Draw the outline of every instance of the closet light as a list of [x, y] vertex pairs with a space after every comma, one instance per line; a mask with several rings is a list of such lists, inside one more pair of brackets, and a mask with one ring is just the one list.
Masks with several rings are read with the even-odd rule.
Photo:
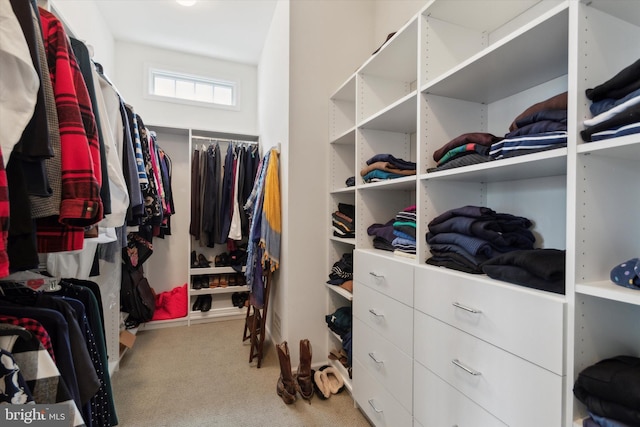
[[177, 3], [183, 6], [190, 7], [188, 6], [193, 6], [196, 2], [198, 0], [176, 0]]

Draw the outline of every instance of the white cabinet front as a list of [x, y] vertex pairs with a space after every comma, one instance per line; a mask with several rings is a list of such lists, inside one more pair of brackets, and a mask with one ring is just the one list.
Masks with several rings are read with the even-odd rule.
[[415, 308], [440, 320], [541, 366], [559, 375], [564, 375], [564, 315], [565, 303], [563, 297], [541, 291], [536, 291], [478, 276], [425, 267], [416, 269]]
[[416, 311], [414, 328], [415, 334], [415, 361], [426, 367], [476, 403], [510, 426], [526, 427], [557, 426], [562, 425], [563, 382], [564, 378], [494, 346], [432, 317]]
[[378, 334], [388, 340], [400, 349], [404, 354], [412, 355], [413, 351], [413, 310], [409, 307], [378, 292], [364, 285], [355, 280], [354, 285], [353, 316], [362, 321]]

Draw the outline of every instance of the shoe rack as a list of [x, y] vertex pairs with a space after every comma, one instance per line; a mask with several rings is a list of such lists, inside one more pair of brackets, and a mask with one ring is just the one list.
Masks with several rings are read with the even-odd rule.
[[[220, 320], [241, 319], [245, 314], [245, 306], [235, 306], [232, 296], [236, 293], [248, 292], [249, 288], [244, 283], [244, 274], [245, 266], [240, 273], [230, 266], [215, 266], [215, 258], [224, 252], [222, 248], [196, 248], [196, 264], [190, 265], [189, 271], [188, 326], [192, 323], [199, 323]], [[208, 300], [210, 307], [202, 307]]]

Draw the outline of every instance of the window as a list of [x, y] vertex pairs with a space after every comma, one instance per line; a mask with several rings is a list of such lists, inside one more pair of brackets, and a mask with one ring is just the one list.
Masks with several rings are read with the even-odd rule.
[[177, 102], [200, 103], [208, 104], [212, 106], [233, 107], [237, 107], [237, 83], [228, 81], [218, 80], [206, 77], [196, 76], [149, 68], [149, 95], [156, 97], [160, 97], [170, 99]]

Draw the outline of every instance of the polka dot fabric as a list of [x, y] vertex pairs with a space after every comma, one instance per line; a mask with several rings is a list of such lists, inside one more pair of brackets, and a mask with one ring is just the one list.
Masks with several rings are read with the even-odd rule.
[[633, 258], [613, 268], [610, 274], [611, 280], [618, 285], [632, 289], [640, 290], [640, 258]]

